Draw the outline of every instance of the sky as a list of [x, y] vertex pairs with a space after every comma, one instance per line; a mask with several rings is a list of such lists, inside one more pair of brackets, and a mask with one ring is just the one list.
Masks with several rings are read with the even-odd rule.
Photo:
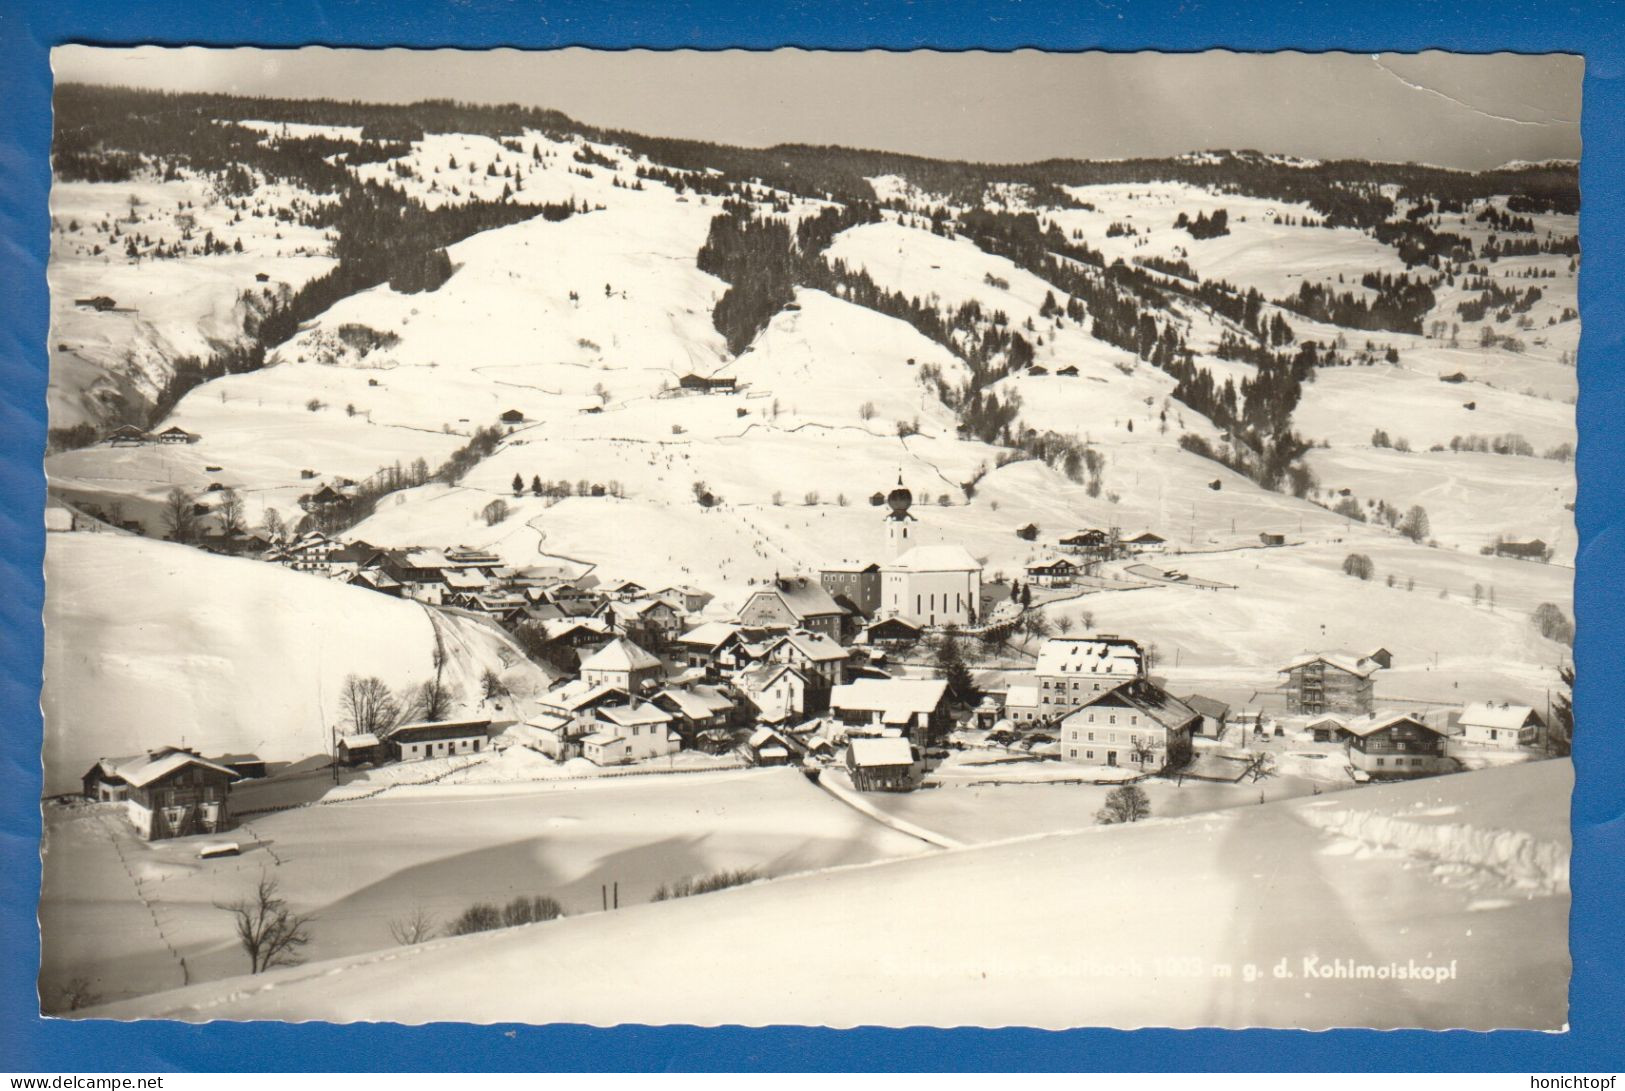
[[1413, 161], [1472, 170], [1518, 160], [1579, 157], [1582, 57], [1570, 54], [1137, 53], [724, 51], [448, 50], [105, 48], [74, 45], [55, 48], [51, 57], [57, 81], [385, 102], [438, 98], [549, 107], [596, 126], [749, 146], [789, 143], [830, 144], [986, 162], [1162, 156], [1203, 149], [1240, 148], [1305, 157]]

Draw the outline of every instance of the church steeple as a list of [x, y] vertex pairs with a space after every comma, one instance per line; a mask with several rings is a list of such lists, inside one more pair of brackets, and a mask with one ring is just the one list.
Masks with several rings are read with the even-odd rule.
[[893, 561], [917, 544], [911, 531], [916, 519], [910, 512], [913, 499], [912, 493], [904, 486], [900, 472], [897, 487], [888, 494], [886, 501], [889, 510], [885, 518], [887, 558]]

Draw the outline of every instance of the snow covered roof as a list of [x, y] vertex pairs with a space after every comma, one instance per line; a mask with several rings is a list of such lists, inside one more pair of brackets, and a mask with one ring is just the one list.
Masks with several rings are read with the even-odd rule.
[[1153, 723], [1169, 730], [1177, 730], [1199, 718], [1199, 714], [1191, 707], [1149, 680], [1129, 680], [1117, 685], [1098, 695], [1093, 695], [1089, 701], [1068, 714], [1061, 722], [1086, 715], [1094, 707], [1124, 708], [1136, 711], [1145, 716]]
[[1514, 730], [1523, 727], [1532, 717], [1538, 721], [1539, 717], [1531, 706], [1489, 702], [1477, 702], [1468, 705], [1464, 708], [1459, 719], [1459, 725]]
[[456, 721], [428, 721], [399, 725], [387, 734], [392, 741], [404, 736], [435, 735], [443, 737], [484, 734], [488, 731], [491, 723], [489, 719]]
[[239, 775], [235, 770], [183, 750], [159, 751], [156, 755], [143, 755], [118, 767], [117, 774], [132, 786], [142, 787], [189, 765], [195, 765], [223, 773], [234, 779]]
[[668, 723], [672, 715], [651, 702], [641, 702], [635, 706], [629, 705], [609, 705], [597, 709], [597, 715], [620, 726], [646, 725]]
[[739, 673], [736, 678], [736, 683], [746, 690], [758, 691], [769, 686], [783, 673], [790, 673], [805, 683], [805, 677], [796, 669], [786, 664], [763, 664], [748, 669]]
[[608, 685], [596, 685], [577, 679], [544, 694], [539, 700], [544, 707], [564, 709], [572, 712], [592, 703], [623, 691]]
[[842, 609], [820, 583], [801, 578], [779, 580], [775, 585], [755, 592], [750, 598], [765, 594], [777, 596], [793, 616], [799, 620], [820, 616], [843, 613]]
[[704, 623], [679, 636], [679, 642], [688, 645], [713, 649], [717, 648], [729, 638], [740, 631], [740, 626], [729, 622], [714, 621]]
[[1343, 726], [1345, 730], [1357, 736], [1366, 737], [1402, 722], [1408, 722], [1436, 734], [1445, 733], [1427, 724], [1421, 719], [1409, 713], [1384, 711], [1350, 719]]
[[379, 745], [381, 741], [375, 733], [357, 733], [340, 737], [339, 743], [353, 749], [361, 747], [375, 746]]
[[476, 590], [484, 588], [488, 584], [488, 580], [483, 575], [476, 571], [449, 569], [443, 573], [443, 580], [448, 587], [457, 590]]
[[1006, 708], [1015, 707], [1037, 707], [1039, 695], [1037, 682], [1013, 682], [1007, 690], [1004, 704]]
[[584, 630], [592, 633], [608, 635], [610, 630], [607, 624], [602, 619], [594, 617], [558, 617], [544, 619], [541, 623], [544, 635], [550, 642], [579, 630]]
[[582, 663], [581, 670], [633, 671], [659, 668], [661, 664], [657, 658], [634, 643], [624, 638], [618, 638], [595, 653]]
[[1141, 650], [1135, 641], [1112, 637], [1058, 637], [1047, 640], [1041, 648], [1033, 670], [1036, 676], [1067, 674], [1101, 674], [1120, 677], [1132, 677], [1140, 675], [1142, 663]]
[[1362, 678], [1368, 677], [1380, 668], [1380, 664], [1346, 652], [1312, 652], [1302, 654], [1278, 669], [1278, 673], [1289, 672], [1320, 660], [1331, 666]]
[[719, 692], [702, 687], [691, 690], [673, 687], [669, 687], [656, 694], [657, 698], [664, 697], [674, 705], [679, 713], [692, 719], [703, 719], [732, 707], [732, 702]]
[[868, 738], [854, 737], [849, 740], [848, 744], [853, 764], [858, 767], [913, 765], [913, 751], [907, 739], [900, 737]]
[[629, 744], [629, 740], [612, 732], [604, 731], [585, 736], [581, 741], [583, 745], [593, 745], [601, 747], [609, 747]]
[[913, 715], [932, 712], [943, 701], [947, 690], [947, 681], [942, 679], [862, 679], [832, 688], [830, 699], [831, 709], [852, 711], [881, 712], [884, 722], [904, 722]]
[[913, 547], [883, 567], [887, 571], [930, 572], [959, 571], [980, 571], [983, 566], [959, 545], [926, 545]]
[[1203, 716], [1221, 720], [1225, 719], [1229, 713], [1231, 707], [1220, 701], [1200, 695], [1191, 695], [1179, 699], [1186, 705]]
[[771, 741], [783, 741], [779, 734], [768, 727], [759, 727], [749, 736], [748, 745], [753, 749], [758, 748]]
[[788, 645], [813, 662], [827, 662], [846, 659], [848, 653], [837, 643], [826, 636], [814, 633], [797, 632], [784, 635], [769, 645], [770, 651], [784, 645]]

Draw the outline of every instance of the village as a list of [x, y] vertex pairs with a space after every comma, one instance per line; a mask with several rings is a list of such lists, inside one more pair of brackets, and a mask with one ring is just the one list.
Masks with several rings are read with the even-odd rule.
[[[1154, 633], [1056, 632], [1037, 608], [1114, 561], [1178, 584], [1184, 573], [1151, 565], [1168, 541], [1154, 532], [1093, 528], [1063, 534], [1019, 579], [986, 581], [982, 563], [944, 536], [902, 480], [874, 495], [873, 561], [831, 564], [815, 573], [779, 575], [729, 605], [692, 586], [657, 587], [547, 566], [516, 568], [489, 551], [466, 548], [383, 548], [309, 529], [282, 543], [261, 540], [228, 551], [499, 628], [558, 678], [545, 692], [514, 696], [489, 674], [475, 711], [436, 681], [417, 704], [395, 700], [378, 679], [347, 679], [326, 755], [202, 754], [179, 739], [152, 739], [146, 754], [101, 757], [82, 777], [84, 800], [122, 805], [137, 836], [150, 840], [224, 833], [233, 828], [233, 794], [252, 790], [255, 811], [277, 808], [279, 778], [319, 794], [323, 785], [424, 783], [517, 754], [538, 778], [795, 766], [839, 798], [967, 785], [1136, 785], [1149, 781], [1260, 785], [1259, 801], [1540, 758], [1555, 748], [1550, 712], [1484, 693], [1456, 705], [1409, 705], [1381, 693], [1394, 656], [1386, 649], [1308, 649], [1285, 663], [1259, 664], [1252, 700], [1239, 704], [1203, 692], [1172, 692], [1159, 669]], [[352, 482], [318, 489], [306, 510], [342, 502]], [[234, 841], [203, 843], [203, 855], [236, 852]], [[57, 506], [55, 529], [71, 529], [76, 517]]]

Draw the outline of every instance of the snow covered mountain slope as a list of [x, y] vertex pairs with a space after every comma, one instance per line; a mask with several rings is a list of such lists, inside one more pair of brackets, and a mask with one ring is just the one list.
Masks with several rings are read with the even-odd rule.
[[[219, 347], [246, 342], [244, 293], [277, 295], [294, 289], [334, 267], [324, 232], [279, 219], [275, 211], [309, 205], [317, 198], [288, 185], [259, 186], [245, 216], [232, 213], [207, 178], [186, 173], [168, 182], [150, 178], [119, 183], [57, 182], [51, 189], [52, 251], [48, 272], [52, 297], [51, 366], [48, 393], [49, 421], [55, 429], [86, 423], [97, 426], [143, 418], [182, 357], [206, 358]], [[131, 261], [123, 248], [131, 237], [158, 244], [198, 246], [210, 235], [227, 247], [227, 252]], [[112, 301], [105, 310], [78, 302], [99, 297]]]
[[551, 676], [527, 659], [499, 629], [468, 618], [427, 612], [422, 606], [256, 561], [218, 557], [190, 548], [124, 534], [51, 534], [46, 559], [47, 596], [44, 689], [46, 794], [78, 790], [80, 775], [98, 758], [137, 754], [161, 744], [183, 744], [208, 752], [254, 752], [272, 762], [330, 752], [342, 682], [348, 673], [379, 677], [396, 690], [432, 679], [436, 626], [447, 648], [446, 681], [460, 692], [464, 712], [501, 717], [501, 712], [480, 706], [482, 673], [494, 669], [520, 695], [546, 687]]
[[[249, 1019], [733, 1024], [1195, 1027], [1562, 1028], [1570, 964], [1566, 948], [1569, 763], [1554, 760], [1178, 819], [1046, 836], [853, 868], [840, 868], [699, 896], [204, 984], [76, 1013], [97, 1018]], [[740, 928], [739, 920], [794, 921], [795, 943], [772, 927]]]

